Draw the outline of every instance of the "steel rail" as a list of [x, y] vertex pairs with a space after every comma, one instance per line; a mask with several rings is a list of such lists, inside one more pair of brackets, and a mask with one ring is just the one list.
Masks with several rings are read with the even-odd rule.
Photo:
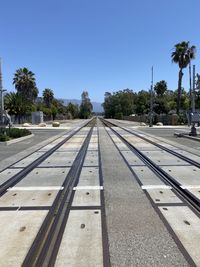
[[46, 159], [52, 154], [66, 142], [82, 129], [82, 128], [87, 127], [87, 126], [94, 118], [88, 122], [77, 129], [76, 130], [72, 130], [72, 133], [67, 137], [57, 144], [52, 148], [46, 152], [27, 166], [20, 171], [20, 172], [13, 176], [7, 181], [3, 183], [0, 187], [0, 197], [4, 194], [5, 194], [8, 188], [14, 186], [20, 181], [29, 173]]
[[155, 173], [165, 182], [168, 184], [180, 195], [199, 213], [200, 213], [200, 199], [199, 199], [189, 192], [188, 190], [181, 188], [181, 184], [177, 182], [174, 178], [167, 173], [161, 168], [151, 160], [138, 149], [133, 145], [130, 143], [122, 136], [115, 130], [108, 125], [113, 125], [110, 123], [106, 123], [108, 122], [104, 120], [100, 120], [104, 123], [103, 124], [110, 128], [115, 134], [116, 135], [127, 145], [129, 149], [141, 159], [145, 164], [147, 166]]
[[92, 126], [72, 166], [63, 183], [63, 189], [59, 192], [40, 229], [32, 245], [23, 262], [22, 267], [37, 267], [35, 266], [49, 267], [54, 266], [56, 259], [57, 254], [67, 221], [73, 196], [73, 189], [78, 180], [80, 175], [91, 137], [94, 126]]

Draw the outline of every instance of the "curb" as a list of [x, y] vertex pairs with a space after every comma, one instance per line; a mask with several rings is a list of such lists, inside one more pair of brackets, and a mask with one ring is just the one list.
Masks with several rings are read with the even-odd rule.
[[195, 141], [196, 141], [200, 142], [200, 138], [190, 136], [183, 133], [174, 133], [175, 136], [180, 137], [181, 137]]
[[22, 137], [11, 140], [10, 141], [0, 142], [0, 146], [5, 146], [9, 145], [22, 141], [30, 138], [34, 136], [34, 134], [32, 134]]

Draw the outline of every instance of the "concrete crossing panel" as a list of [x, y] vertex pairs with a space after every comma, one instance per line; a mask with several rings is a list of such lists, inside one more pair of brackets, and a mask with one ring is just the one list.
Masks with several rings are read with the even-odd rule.
[[0, 240], [0, 251], [1, 267], [19, 267], [21, 266], [26, 255], [41, 225], [47, 214], [47, 211], [0, 211], [0, 227], [1, 231]]
[[55, 265], [57, 267], [64, 267], [68, 266], [73, 267], [81, 266], [94, 267], [103, 267], [103, 260], [102, 239], [101, 218], [101, 214], [100, 210], [72, 210], [70, 212], [68, 222], [65, 229], [60, 248], [58, 252], [57, 259]]

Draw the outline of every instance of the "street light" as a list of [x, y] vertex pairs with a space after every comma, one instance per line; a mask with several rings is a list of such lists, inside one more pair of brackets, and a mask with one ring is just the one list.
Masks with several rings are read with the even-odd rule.
[[200, 121], [200, 115], [199, 113], [195, 111], [195, 90], [199, 90], [200, 86], [200, 77], [198, 73], [197, 76], [197, 80], [196, 82], [195, 65], [193, 65], [193, 79], [192, 102], [192, 109], [191, 118], [190, 116], [192, 125], [191, 129], [191, 133], [190, 131], [189, 135], [194, 136], [198, 135], [197, 134], [197, 131], [195, 127], [195, 124], [198, 123], [199, 125]]
[[3, 117], [4, 111], [4, 92], [7, 90], [3, 89], [2, 76], [1, 61], [1, 57], [0, 59], [0, 100], [1, 98], [0, 104], [1, 102], [0, 115], [1, 115], [0, 118], [0, 125], [4, 125], [4, 121]]
[[153, 67], [152, 65], [151, 74], [152, 75], [151, 79], [152, 77], [151, 81], [151, 85], [150, 98], [150, 122], [149, 127], [152, 127], [153, 125]]

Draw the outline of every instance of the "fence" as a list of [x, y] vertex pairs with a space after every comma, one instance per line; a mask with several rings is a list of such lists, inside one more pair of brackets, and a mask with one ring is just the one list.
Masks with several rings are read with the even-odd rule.
[[[13, 124], [19, 124], [28, 123], [32, 123], [32, 116], [30, 115], [20, 116], [20, 117], [16, 115], [11, 115], [11, 120]], [[56, 116], [56, 120], [66, 120], [70, 119], [68, 115], [65, 115], [59, 114]], [[52, 121], [53, 119], [53, 117], [51, 116], [44, 115], [43, 120], [45, 121], [43, 122]]]
[[[156, 124], [158, 122], [162, 122], [164, 126], [165, 125], [178, 125], [178, 122], [179, 118], [177, 114], [167, 115], [169, 114], [155, 114], [153, 118], [153, 124]], [[134, 116], [124, 116], [123, 119], [126, 120], [138, 122], [142, 123], [143, 122], [147, 124], [149, 123], [149, 116], [147, 115], [136, 115]]]

